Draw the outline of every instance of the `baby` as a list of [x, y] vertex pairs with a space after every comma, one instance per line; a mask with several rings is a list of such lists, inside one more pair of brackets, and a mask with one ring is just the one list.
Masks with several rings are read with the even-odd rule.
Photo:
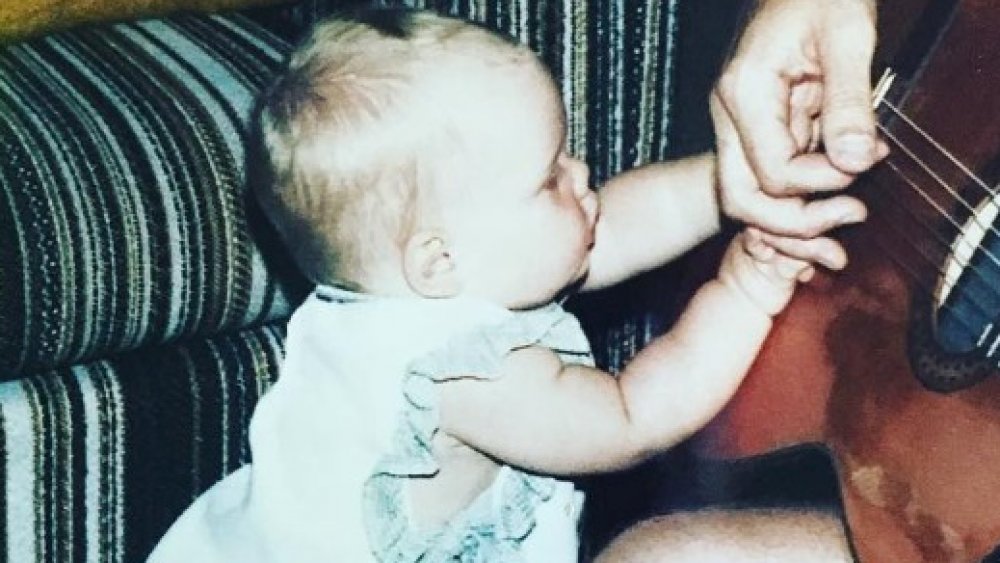
[[256, 194], [302, 271], [318, 286], [291, 318], [281, 376], [260, 402], [251, 425], [252, 462], [217, 484], [194, 503], [161, 541], [150, 561], [199, 562], [521, 561], [554, 563], [576, 561], [582, 496], [568, 477], [625, 468], [678, 443], [706, 423], [733, 394], [798, 280], [808, 280], [813, 266], [775, 251], [762, 234], [748, 229], [733, 240], [715, 278], [699, 290], [672, 330], [643, 349], [617, 378], [595, 368], [579, 323], [558, 304], [568, 292], [605, 287], [677, 257], [719, 228], [712, 154], [642, 167], [610, 180], [598, 193], [589, 189], [587, 165], [567, 154], [563, 107], [553, 80], [530, 50], [472, 24], [419, 11], [375, 10], [321, 23], [291, 58], [287, 70], [264, 101], [260, 122], [276, 180]]

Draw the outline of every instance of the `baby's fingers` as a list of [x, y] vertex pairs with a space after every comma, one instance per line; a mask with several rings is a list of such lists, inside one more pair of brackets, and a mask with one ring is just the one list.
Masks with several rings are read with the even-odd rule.
[[775, 252], [775, 248], [765, 242], [763, 237], [764, 233], [758, 229], [749, 226], [745, 231], [743, 240], [744, 246], [748, 254], [756, 260], [760, 262], [767, 262], [773, 259]]
[[797, 279], [799, 282], [806, 283], [812, 279], [815, 274], [815, 267], [810, 264], [803, 269], [798, 273]]
[[810, 263], [777, 252], [769, 262], [763, 263], [759, 263], [759, 267], [768, 270], [771, 277], [783, 281], [801, 280], [803, 275], [809, 278], [813, 275], [807, 271], [813, 268]]
[[[761, 270], [770, 277], [782, 280], [796, 280], [805, 282], [812, 278], [815, 272], [811, 259], [798, 256], [793, 252], [789, 252], [782, 248], [782, 244], [793, 250], [816, 252], [811, 248], [794, 248], [800, 244], [813, 242], [772, 235], [753, 228], [747, 228], [744, 237], [744, 246], [747, 252], [756, 262]], [[771, 240], [776, 241], [778, 245], [771, 244]], [[829, 249], [819, 248], [825, 253]]]
[[764, 233], [754, 228], [748, 228], [741, 233], [731, 246], [726, 258], [723, 262], [719, 275], [721, 281], [745, 296], [762, 311], [772, 316], [780, 312], [790, 300], [797, 282], [808, 280], [812, 275], [812, 266], [810, 262], [786, 255], [764, 242]]

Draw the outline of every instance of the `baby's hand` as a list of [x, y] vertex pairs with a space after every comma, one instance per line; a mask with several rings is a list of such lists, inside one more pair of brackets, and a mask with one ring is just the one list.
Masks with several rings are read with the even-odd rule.
[[791, 299], [797, 282], [810, 280], [814, 273], [814, 267], [809, 262], [791, 257], [781, 252], [764, 240], [764, 235], [756, 228], [747, 228], [734, 238], [722, 261], [718, 277], [722, 283], [745, 297], [765, 313], [772, 316], [781, 312]]

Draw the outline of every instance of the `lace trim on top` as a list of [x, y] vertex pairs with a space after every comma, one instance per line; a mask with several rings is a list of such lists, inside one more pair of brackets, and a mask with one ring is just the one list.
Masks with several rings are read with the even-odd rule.
[[[468, 507], [457, 514], [441, 529], [427, 534], [411, 529], [405, 509], [405, 485], [411, 477], [428, 477], [437, 473], [439, 467], [432, 453], [432, 440], [439, 427], [439, 408], [436, 382], [461, 377], [495, 378], [504, 356], [510, 351], [533, 345], [543, 345], [555, 351], [568, 363], [593, 365], [588, 344], [576, 319], [554, 304], [533, 311], [515, 312], [510, 319], [497, 325], [484, 327], [452, 339], [445, 347], [412, 361], [403, 380], [404, 410], [391, 450], [380, 459], [364, 487], [365, 517], [372, 549], [378, 560], [405, 563], [421, 561], [502, 562], [519, 562], [518, 547], [535, 526], [534, 512], [537, 506], [551, 497], [557, 482], [554, 478], [529, 474], [506, 467], [502, 468], [495, 482]], [[494, 504], [495, 487], [499, 487], [500, 502]]]

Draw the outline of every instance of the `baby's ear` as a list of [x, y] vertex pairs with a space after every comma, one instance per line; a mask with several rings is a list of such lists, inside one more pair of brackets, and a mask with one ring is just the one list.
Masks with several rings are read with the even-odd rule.
[[459, 292], [460, 285], [445, 234], [437, 230], [420, 230], [409, 237], [403, 250], [403, 268], [405, 279], [412, 290], [423, 297], [432, 298], [443, 298], [456, 296]]

